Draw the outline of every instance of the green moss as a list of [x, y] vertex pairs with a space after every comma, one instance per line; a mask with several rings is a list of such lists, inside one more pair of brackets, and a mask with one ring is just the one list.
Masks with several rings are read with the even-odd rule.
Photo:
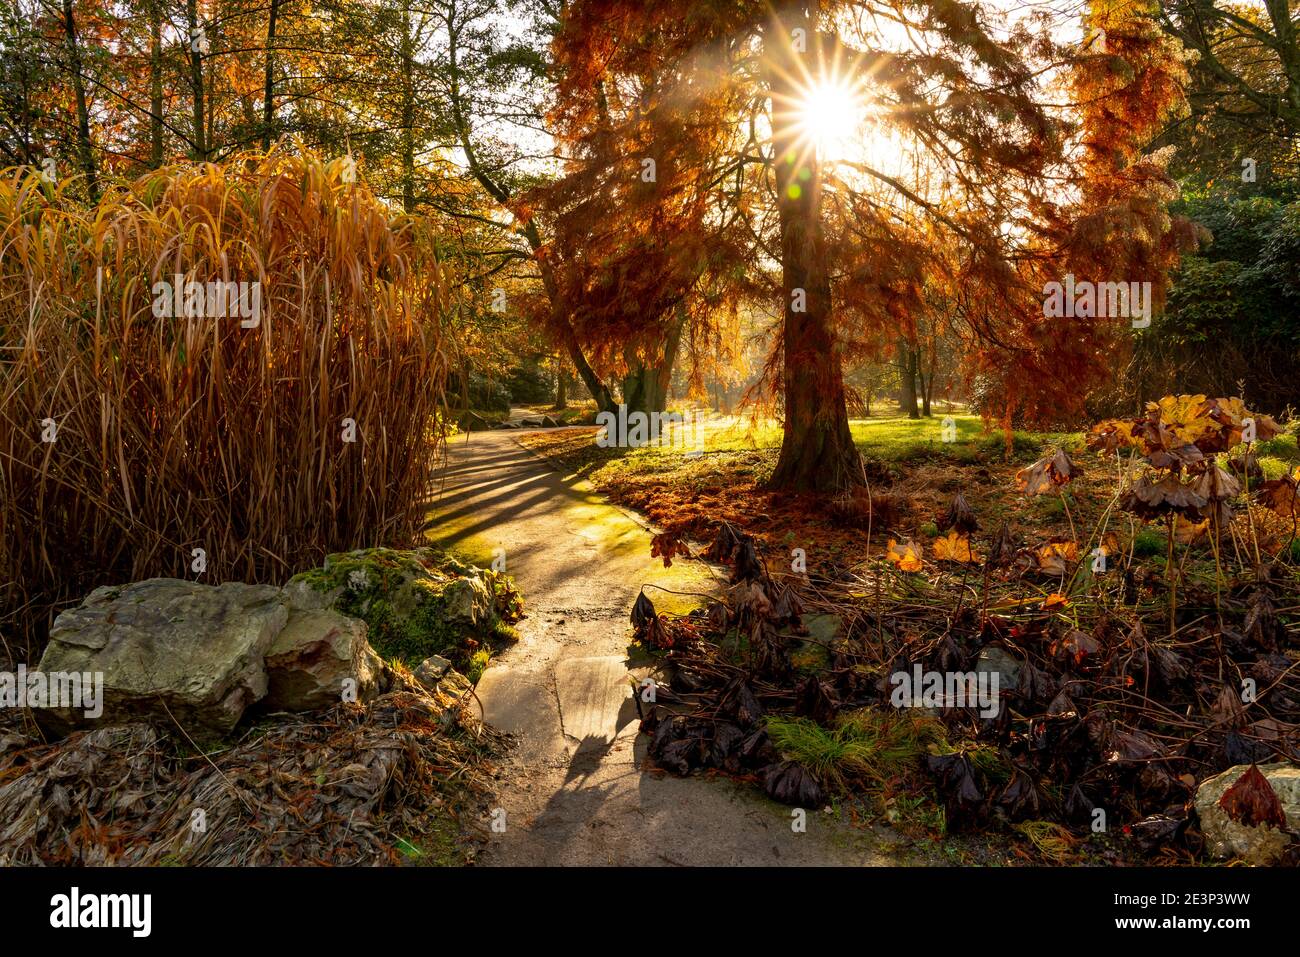
[[1133, 553], [1135, 557], [1144, 558], [1164, 555], [1166, 550], [1166, 540], [1164, 536], [1150, 529], [1141, 529], [1135, 534], [1133, 542]]
[[[413, 668], [430, 655], [442, 655], [463, 666], [469, 651], [462, 643], [468, 637], [501, 643], [514, 639], [514, 630], [497, 618], [516, 619], [522, 615], [522, 601], [510, 578], [468, 566], [451, 556], [428, 550], [407, 553], [381, 547], [354, 553], [339, 553], [328, 556], [323, 566], [294, 576], [316, 591], [337, 593], [330, 604], [340, 613], [366, 621], [369, 644], [384, 658]], [[459, 577], [479, 576], [494, 593], [496, 615], [479, 632], [448, 621], [444, 589]]]
[[462, 637], [457, 629], [447, 623], [441, 600], [431, 596], [416, 607], [412, 613], [404, 617], [395, 615], [388, 601], [378, 596], [360, 604], [351, 610], [341, 601], [338, 609], [346, 614], [363, 618], [367, 623], [370, 643], [381, 656], [413, 666], [434, 654], [445, 655]]
[[829, 665], [829, 653], [826, 647], [816, 642], [808, 641], [800, 641], [790, 654], [791, 662], [798, 671], [808, 674], [823, 672]]
[[394, 848], [404, 860], [406, 866], [429, 867], [452, 867], [463, 866], [470, 862], [463, 844], [461, 828], [451, 814], [439, 810], [422, 821], [419, 829], [396, 841]]
[[512, 643], [518, 640], [519, 636], [517, 629], [503, 620], [498, 619], [493, 626], [488, 636], [491, 644], [495, 646]]

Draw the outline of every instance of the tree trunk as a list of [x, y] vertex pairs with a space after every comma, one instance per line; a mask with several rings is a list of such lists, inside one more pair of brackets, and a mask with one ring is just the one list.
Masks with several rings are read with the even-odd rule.
[[601, 380], [583, 354], [571, 325], [565, 319], [555, 322], [555, 327], [559, 330], [565, 348], [577, 372], [597, 406], [598, 411], [606, 411], [617, 412], [617, 405], [608, 386]]
[[263, 151], [269, 150], [274, 135], [275, 121], [274, 90], [274, 52], [279, 4], [280, 0], [269, 0], [270, 4], [269, 9], [265, 48], [264, 105], [262, 143]]
[[567, 409], [567, 395], [569, 375], [568, 366], [561, 357], [557, 361], [556, 370], [556, 395], [554, 409], [558, 411]]
[[402, 204], [404, 212], [411, 213], [415, 208], [414, 189], [414, 68], [413, 64], [414, 42], [410, 3], [403, 7], [403, 31], [400, 50], [402, 83], [401, 118], [401, 176]]
[[911, 398], [908, 407], [908, 419], [917, 419], [921, 417], [916, 404], [921, 392], [920, 383], [920, 369], [919, 348], [913, 345], [909, 349], [909, 383]]
[[[769, 83], [772, 106], [773, 144], [784, 292], [783, 353], [784, 420], [782, 448], [768, 488], [823, 492], [840, 491], [864, 482], [863, 466], [850, 432], [840, 358], [833, 329], [831, 292], [820, 215], [820, 165], [813, 146], [800, 135], [799, 78], [810, 72], [800, 60], [813, 61], [814, 23], [801, 3], [788, 3], [779, 8], [778, 18], [765, 36], [764, 53], [770, 65]], [[790, 40], [795, 27], [802, 28], [811, 49], [806, 53], [795, 52]]]
[[931, 417], [933, 391], [937, 368], [937, 346], [933, 335], [928, 341], [926, 360], [922, 366], [921, 382], [922, 388], [922, 414], [926, 417]]
[[918, 419], [917, 401], [918, 395], [917, 384], [918, 362], [917, 351], [909, 341], [900, 338], [898, 345], [897, 357], [900, 379], [899, 410], [911, 419]]
[[[535, 221], [530, 217], [518, 225], [534, 255], [548, 299], [550, 311], [549, 321], [563, 348], [569, 356], [580, 378], [596, 403], [599, 411], [618, 411], [612, 395], [585, 357], [567, 313], [564, 309], [558, 281], [548, 260], [539, 254], [543, 246], [542, 237]], [[448, 55], [450, 63], [450, 102], [453, 124], [465, 155], [465, 161], [471, 173], [483, 188], [501, 205], [508, 208], [511, 194], [503, 184], [496, 182], [479, 161], [472, 141], [469, 118], [462, 107], [456, 58], [457, 34], [450, 19], [446, 19], [448, 34]]]
[[79, 160], [86, 179], [88, 192], [93, 203], [99, 200], [99, 187], [90, 130], [88, 107], [81, 55], [74, 14], [73, 0], [63, 0], [63, 9], [66, 46], [77, 115], [78, 145]]
[[[562, 307], [558, 281], [549, 262], [543, 256], [536, 259], [551, 309], [550, 326], [558, 336], [574, 367], [600, 411], [617, 412], [617, 406], [609, 389], [601, 380], [584, 355], [572, 325]], [[542, 247], [540, 235], [534, 222], [530, 220], [524, 225], [523, 232], [535, 253]]]
[[160, 0], [153, 0], [149, 6], [150, 28], [150, 99], [151, 167], [156, 169], [164, 165], [162, 52]]
[[198, 19], [197, 0], [187, 0], [186, 14], [190, 32], [187, 42], [189, 51], [190, 75], [192, 90], [192, 127], [193, 135], [192, 146], [194, 158], [202, 161], [208, 159], [208, 150], [206, 144], [203, 64], [198, 33], [199, 24]]
[[666, 410], [669, 389], [684, 322], [684, 315], [679, 311], [664, 343], [662, 353], [649, 363], [629, 347], [624, 351], [628, 370], [622, 381], [623, 401], [629, 412], [638, 411], [650, 414]]

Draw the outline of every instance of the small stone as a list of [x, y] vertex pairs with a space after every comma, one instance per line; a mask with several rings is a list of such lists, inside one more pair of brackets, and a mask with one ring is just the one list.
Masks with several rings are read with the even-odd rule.
[[430, 691], [436, 690], [439, 683], [450, 670], [452, 666], [451, 662], [445, 658], [435, 655], [424, 660], [414, 672], [414, 676], [418, 682]]
[[457, 699], [472, 691], [473, 686], [465, 676], [453, 670], [448, 672], [438, 684], [437, 689], [440, 694], [444, 694]]

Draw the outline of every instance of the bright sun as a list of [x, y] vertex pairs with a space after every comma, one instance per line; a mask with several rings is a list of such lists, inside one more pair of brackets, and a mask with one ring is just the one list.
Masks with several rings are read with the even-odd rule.
[[854, 140], [862, 137], [865, 108], [863, 98], [845, 81], [838, 79], [826, 79], [813, 86], [806, 94], [801, 109], [804, 135], [816, 148], [819, 156], [824, 160], [843, 158]]

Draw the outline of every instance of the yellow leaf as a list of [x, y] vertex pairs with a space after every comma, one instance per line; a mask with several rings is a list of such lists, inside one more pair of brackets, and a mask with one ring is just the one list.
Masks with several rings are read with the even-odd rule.
[[1168, 395], [1155, 402], [1146, 403], [1148, 411], [1158, 414], [1159, 419], [1183, 444], [1194, 444], [1199, 440], [1220, 432], [1220, 426], [1209, 415], [1211, 407], [1204, 394], [1190, 395]]
[[1187, 545], [1194, 543], [1204, 537], [1208, 530], [1210, 522], [1208, 518], [1200, 522], [1192, 522], [1178, 513], [1175, 517], [1174, 534], [1175, 541], [1179, 544]]
[[888, 549], [886, 555], [889, 562], [905, 572], [918, 572], [922, 570], [921, 554], [917, 547], [910, 541], [899, 544], [892, 537], [888, 543]]
[[946, 537], [936, 540], [932, 546], [933, 555], [936, 560], [943, 560], [964, 563], [969, 563], [982, 561], [982, 557], [972, 548], [968, 535], [959, 534], [955, 531], [950, 531]]
[[1086, 440], [1089, 447], [1100, 450], [1112, 451], [1121, 447], [1136, 447], [1141, 443], [1134, 433], [1135, 423], [1129, 420], [1109, 419], [1095, 424], [1088, 434]]
[[1034, 550], [1035, 557], [1041, 570], [1052, 575], [1064, 575], [1067, 570], [1067, 563], [1077, 562], [1078, 554], [1077, 544], [1072, 541], [1050, 541]]

